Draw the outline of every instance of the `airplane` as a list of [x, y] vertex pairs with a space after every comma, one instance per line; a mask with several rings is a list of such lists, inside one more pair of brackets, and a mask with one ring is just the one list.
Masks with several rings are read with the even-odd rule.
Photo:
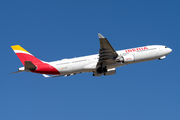
[[39, 59], [34, 56], [19, 45], [14, 45], [10, 47], [14, 50], [14, 51], [24, 66], [25, 67], [20, 67], [17, 72], [13, 73], [24, 72], [22, 71], [37, 73], [41, 74], [45, 77], [49, 77], [68, 76], [86, 72], [93, 72], [93, 76], [112, 75], [116, 73], [116, 68], [119, 67], [130, 64], [148, 61], [157, 59], [161, 60], [165, 58], [168, 54], [172, 52], [172, 49], [162, 45], [150, 45], [146, 46], [127, 49], [123, 50], [115, 51], [111, 44], [109, 42], [104, 36], [99, 33], [98, 34], [100, 45], [99, 54], [90, 55], [86, 56], [68, 59], [64, 59], [56, 61], [50, 62], [46, 62]]

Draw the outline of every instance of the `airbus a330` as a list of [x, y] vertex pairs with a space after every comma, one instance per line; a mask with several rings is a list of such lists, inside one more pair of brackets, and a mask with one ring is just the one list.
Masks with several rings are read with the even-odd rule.
[[116, 73], [116, 68], [119, 67], [126, 65], [135, 63], [148, 61], [157, 59], [161, 60], [165, 58], [168, 54], [172, 52], [172, 49], [162, 45], [152, 45], [128, 49], [116, 51], [114, 49], [106, 38], [99, 33], [98, 35], [99, 37], [100, 45], [99, 54], [96, 54], [87, 56], [79, 57], [68, 59], [64, 59], [56, 61], [50, 62], [46, 62], [39, 59], [35, 57], [19, 45], [17, 45], [11, 46], [14, 51], [24, 66], [25, 67], [20, 67], [17, 72], [14, 72], [14, 73], [26, 71], [28, 72], [39, 73], [46, 77], [68, 76], [86, 72], [92, 72], [93, 76], [112, 75]]

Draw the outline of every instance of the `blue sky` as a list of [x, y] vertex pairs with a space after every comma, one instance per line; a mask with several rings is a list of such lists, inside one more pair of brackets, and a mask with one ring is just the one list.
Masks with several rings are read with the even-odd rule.
[[[180, 36], [180, 2], [177, 0], [150, 0], [126, 0], [112, 1], [104, 0], [90, 0], [86, 1], [82, 0], [77, 1], [71, 0], [33, 0], [29, 1], [19, 0], [8, 0], [0, 2], [0, 22], [1, 60], [0, 99], [0, 120], [37, 120], [41, 119], [46, 120], [97, 120], [101, 119], [106, 120], [117, 120], [121, 119], [126, 120], [180, 120], [180, 83], [179, 62], [180, 58], [179, 54]], [[165, 45], [172, 48], [173, 52], [167, 56], [167, 58], [161, 61], [157, 60], [141, 63], [129, 65], [118, 68], [116, 74], [111, 76], [93, 77], [91, 72], [68, 77], [46, 78], [39, 74], [29, 73], [8, 74], [17, 70], [22, 64], [9, 46], [18, 44], [37, 57], [45, 61], [53, 61], [65, 58], [70, 58], [99, 53], [99, 40], [97, 34], [98, 32], [108, 38], [113, 47], [117, 50], [147, 45]]]

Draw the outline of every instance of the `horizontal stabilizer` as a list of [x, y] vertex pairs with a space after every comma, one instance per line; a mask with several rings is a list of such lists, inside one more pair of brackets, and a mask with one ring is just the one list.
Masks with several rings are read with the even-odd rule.
[[47, 78], [50, 77], [59, 77], [61, 75], [51, 75], [51, 76], [46, 74], [42, 74], [43, 76]]
[[22, 72], [24, 71], [19, 71], [21, 70], [15, 72], [9, 73], [12, 74]]
[[34, 70], [36, 69], [36, 66], [30, 61], [25, 61], [25, 69]]
[[51, 77], [49, 75], [43, 74], [42, 75], [47, 78], [47, 77]]

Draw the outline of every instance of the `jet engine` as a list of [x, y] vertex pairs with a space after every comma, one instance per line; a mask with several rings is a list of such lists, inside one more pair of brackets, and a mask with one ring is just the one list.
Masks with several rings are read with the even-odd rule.
[[98, 68], [96, 72], [94, 72], [93, 76], [100, 76], [104, 74], [105, 75], [112, 75], [116, 73], [116, 72], [115, 68], [109, 69], [104, 68], [106, 70], [104, 71], [103, 72], [103, 68], [99, 68]]
[[105, 67], [100, 67], [98, 68], [97, 68], [96, 72], [99, 74], [107, 72], [107, 68]]
[[94, 71], [93, 76], [102, 76], [104, 74], [102, 73], [100, 74], [96, 72], [95, 73]]

